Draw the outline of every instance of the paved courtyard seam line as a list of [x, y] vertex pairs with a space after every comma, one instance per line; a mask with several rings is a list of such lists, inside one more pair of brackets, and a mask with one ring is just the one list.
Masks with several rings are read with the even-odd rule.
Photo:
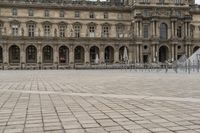
[[1, 89], [0, 92], [7, 92], [20, 93], [37, 94], [49, 94], [60, 95], [73, 96], [90, 97], [100, 97], [109, 98], [126, 99], [137, 99], [141, 100], [142, 99], [147, 100], [151, 100], [166, 101], [170, 101], [185, 102], [189, 102], [200, 103], [200, 99], [196, 98], [192, 98], [188, 97], [189, 98], [172, 97], [167, 97], [155, 96], [151, 96], [135, 95], [128, 95], [112, 94], [100, 94], [84, 93], [69, 93], [63, 92], [47, 91], [32, 91], [16, 90], [9, 90]]

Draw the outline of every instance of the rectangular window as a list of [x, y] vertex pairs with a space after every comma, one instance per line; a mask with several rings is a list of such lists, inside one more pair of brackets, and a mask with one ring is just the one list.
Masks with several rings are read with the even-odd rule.
[[80, 12], [79, 11], [75, 11], [75, 18], [79, 18], [80, 16]]
[[45, 25], [44, 28], [44, 35], [46, 36], [50, 36], [50, 25]]
[[149, 27], [146, 23], [143, 27], [143, 36], [144, 38], [148, 38], [149, 36], [149, 28], [148, 30]]
[[108, 13], [106, 12], [104, 12], [104, 19], [108, 19]]
[[75, 37], [78, 38], [80, 37], [80, 26], [79, 25], [75, 25], [74, 27]]
[[89, 18], [94, 19], [95, 17], [95, 16], [94, 12], [90, 12], [89, 17]]
[[13, 16], [17, 16], [17, 9], [15, 8], [12, 9], [12, 14]]
[[29, 9], [28, 12], [28, 16], [34, 16], [33, 10], [31, 9]]
[[89, 37], [95, 37], [95, 26], [90, 26], [89, 29]]
[[64, 17], [65, 16], [65, 12], [66, 11], [62, 10], [60, 12], [60, 17]]
[[44, 16], [47, 17], [49, 17], [49, 10], [45, 10], [44, 12]]
[[124, 37], [124, 27], [122, 26], [117, 26], [116, 29], [117, 33], [117, 37], [120, 38]]
[[109, 37], [109, 27], [107, 26], [103, 26], [102, 29], [102, 37]]
[[30, 37], [34, 37], [35, 27], [33, 24], [29, 24], [31, 25], [28, 25], [28, 36]]
[[59, 28], [59, 36], [61, 37], [65, 37], [65, 26], [64, 25], [60, 25]]
[[118, 13], [118, 17], [119, 21], [121, 19], [123, 19], [123, 14], [122, 13]]
[[12, 35], [14, 36], [18, 36], [18, 25], [12, 25]]

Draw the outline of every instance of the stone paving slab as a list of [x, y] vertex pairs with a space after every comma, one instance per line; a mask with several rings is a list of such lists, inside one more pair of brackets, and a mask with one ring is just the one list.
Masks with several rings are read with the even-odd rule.
[[0, 132], [5, 133], [200, 133], [200, 74], [193, 74], [157, 73], [151, 72], [149, 73], [119, 70], [85, 70], [81, 71], [69, 70], [48, 70], [44, 71], [0, 71]]

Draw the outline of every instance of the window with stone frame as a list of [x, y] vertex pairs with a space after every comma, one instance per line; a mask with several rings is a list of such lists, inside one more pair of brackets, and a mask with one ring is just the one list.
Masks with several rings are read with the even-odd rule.
[[75, 24], [74, 27], [74, 36], [77, 38], [81, 37], [80, 36], [81, 25], [77, 24]]
[[108, 24], [104, 24], [103, 26], [102, 24], [102, 37], [109, 37], [109, 32], [110, 26]]
[[17, 16], [17, 9], [16, 8], [12, 8], [12, 16]]
[[80, 16], [80, 11], [75, 11], [75, 18], [79, 18]]
[[147, 39], [148, 37], [149, 39], [149, 25], [148, 24], [144, 24], [143, 27], [143, 37]]
[[180, 0], [175, 0], [175, 4], [181, 4], [182, 1]]
[[124, 37], [124, 33], [125, 27], [123, 24], [119, 24], [117, 25], [116, 26], [117, 37], [119, 38], [123, 38]]
[[34, 14], [33, 9], [28, 9], [28, 16], [34, 16]]
[[95, 13], [94, 12], [90, 12], [89, 14], [89, 18], [92, 19], [96, 18], [95, 17]]
[[47, 24], [45, 24], [44, 27], [44, 36], [49, 37], [51, 34], [51, 25]]
[[164, 4], [165, 2], [165, 0], [159, 0], [160, 5], [161, 4]]
[[59, 15], [60, 17], [64, 17], [65, 15], [65, 11], [64, 10], [60, 10], [60, 14]]
[[35, 24], [28, 24], [28, 36], [30, 37], [34, 37], [35, 35]]
[[169, 39], [168, 38], [168, 28], [167, 24], [163, 23], [161, 23], [160, 28], [160, 39], [165, 40]]
[[91, 37], [95, 37], [95, 32], [96, 26], [94, 25], [90, 25], [88, 26], [89, 30], [88, 28], [89, 31], [88, 36]]
[[49, 17], [49, 10], [45, 9], [44, 11], [44, 15], [45, 17]]
[[62, 24], [60, 25], [59, 26], [59, 37], [64, 38], [66, 36], [65, 33], [66, 29], [66, 25]]
[[149, 3], [149, 0], [143, 0], [143, 3]]
[[108, 12], [104, 12], [104, 19], [108, 19], [109, 17]]
[[19, 34], [19, 25], [17, 24], [13, 24], [12, 27], [12, 35], [14, 36], [18, 36]]

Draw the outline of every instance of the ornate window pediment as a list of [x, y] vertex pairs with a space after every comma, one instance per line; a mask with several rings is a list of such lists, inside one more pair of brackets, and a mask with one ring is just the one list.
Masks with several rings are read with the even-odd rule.
[[52, 23], [48, 21], [44, 21], [43, 23], [42, 21], [42, 25], [52, 25]]
[[28, 22], [27, 20], [26, 25], [34, 25], [34, 26], [38, 23], [32, 20], [29, 21]]
[[17, 20], [13, 20], [11, 21], [10, 22], [10, 26], [15, 25], [20, 26], [20, 22]]

